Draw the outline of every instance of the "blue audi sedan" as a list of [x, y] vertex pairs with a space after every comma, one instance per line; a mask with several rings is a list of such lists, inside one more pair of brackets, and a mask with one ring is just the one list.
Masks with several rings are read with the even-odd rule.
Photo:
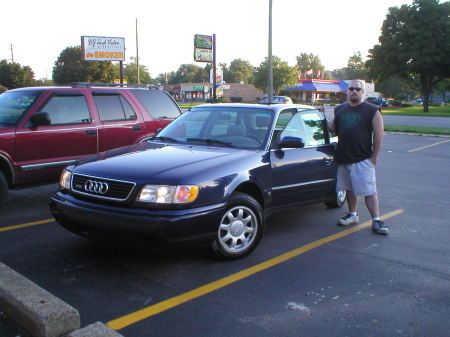
[[265, 218], [269, 212], [282, 211], [303, 203], [324, 202], [330, 207], [339, 207], [345, 202], [345, 192], [335, 191], [336, 164], [334, 159], [336, 143], [332, 141], [322, 112], [312, 107], [292, 104], [261, 105], [257, 104], [209, 104], [198, 106], [184, 113], [155, 136], [139, 144], [103, 153], [65, 169], [61, 176], [59, 190], [51, 196], [50, 207], [56, 221], [69, 231], [93, 239], [108, 237], [144, 239], [150, 245], [160, 242], [178, 243], [188, 241], [206, 241], [218, 257], [228, 259], [242, 258], [255, 249], [263, 235]]

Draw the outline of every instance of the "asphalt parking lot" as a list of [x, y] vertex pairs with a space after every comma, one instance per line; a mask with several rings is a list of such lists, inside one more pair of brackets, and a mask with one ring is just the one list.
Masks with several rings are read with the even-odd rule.
[[[334, 225], [344, 209], [328, 209], [321, 204], [307, 206], [271, 216], [267, 221], [265, 236], [256, 250], [246, 258], [230, 262], [212, 260], [203, 247], [180, 247], [158, 251], [100, 246], [67, 232], [52, 221], [47, 205], [48, 196], [57, 184], [12, 192], [9, 202], [0, 214], [0, 261], [73, 306], [80, 312], [82, 327], [100, 320], [126, 337], [159, 336], [259, 336], [448, 336], [450, 304], [450, 228], [449, 218], [450, 174], [450, 139], [388, 134], [377, 167], [381, 212], [390, 226], [390, 235], [382, 236], [372, 233], [368, 225], [369, 215], [360, 201], [361, 225], [343, 228]], [[26, 336], [0, 314], [0, 337]]]

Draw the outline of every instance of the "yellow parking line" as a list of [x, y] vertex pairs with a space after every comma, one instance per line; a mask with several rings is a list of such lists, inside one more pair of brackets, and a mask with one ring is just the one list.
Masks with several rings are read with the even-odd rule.
[[27, 223], [23, 224], [10, 226], [6, 227], [0, 228], [0, 232], [6, 231], [28, 227], [37, 225], [51, 222], [56, 221], [52, 218], [51, 218], [49, 219], [48, 219], [32, 222]]
[[436, 145], [448, 142], [450, 142], [450, 140], [445, 140], [440, 142], [439, 142], [431, 144], [431, 145], [426, 146], [418, 148], [411, 150], [407, 151], [409, 152], [413, 152], [428, 148]]
[[[369, 227], [372, 221], [365, 222], [365, 223], [329, 236], [293, 250], [254, 266], [228, 276], [166, 300], [108, 322], [107, 325], [111, 328], [117, 330], [121, 329], [162, 312], [209, 293], [248, 277], [298, 256], [308, 251], [340, 238], [344, 237], [362, 229]], [[404, 212], [402, 208], [383, 215], [380, 219], [387, 219]]]

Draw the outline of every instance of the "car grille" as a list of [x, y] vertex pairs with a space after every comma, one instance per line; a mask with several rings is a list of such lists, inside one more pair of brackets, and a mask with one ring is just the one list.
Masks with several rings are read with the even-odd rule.
[[107, 200], [125, 201], [129, 197], [133, 189], [136, 184], [132, 182], [100, 178], [98, 177], [74, 174], [72, 178], [72, 190], [77, 193]]

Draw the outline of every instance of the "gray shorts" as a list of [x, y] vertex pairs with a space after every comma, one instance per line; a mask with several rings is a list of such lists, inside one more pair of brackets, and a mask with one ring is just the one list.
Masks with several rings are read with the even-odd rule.
[[375, 168], [372, 162], [368, 159], [356, 163], [348, 164], [339, 164], [337, 168], [337, 178], [336, 191], [345, 191], [352, 190], [355, 196], [368, 196], [377, 194], [375, 172]]

